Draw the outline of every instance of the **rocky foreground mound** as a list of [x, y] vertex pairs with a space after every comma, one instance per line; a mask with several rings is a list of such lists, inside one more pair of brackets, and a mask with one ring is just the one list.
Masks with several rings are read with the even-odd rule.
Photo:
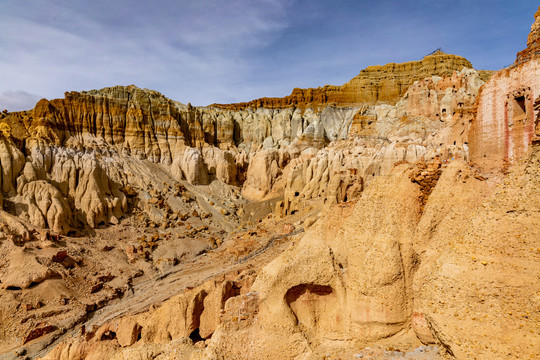
[[66, 94], [64, 99], [42, 100], [30, 111], [0, 114], [0, 189], [0, 358], [85, 359], [334, 359], [357, 358], [392, 359], [532, 359], [540, 356], [540, 141], [540, 59], [535, 55], [540, 11], [524, 51], [513, 66], [492, 74], [475, 70], [465, 58], [437, 52], [416, 62], [369, 67], [345, 85], [295, 91], [283, 99], [265, 98], [246, 103], [195, 108], [171, 100], [157, 92], [128, 85]]

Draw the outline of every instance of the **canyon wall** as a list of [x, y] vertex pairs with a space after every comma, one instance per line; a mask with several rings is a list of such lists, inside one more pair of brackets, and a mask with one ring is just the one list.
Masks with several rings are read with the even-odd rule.
[[[314, 103], [305, 101], [292, 107], [278, 106], [261, 107], [197, 108], [175, 102], [154, 91], [127, 85], [82, 92], [67, 92], [64, 99], [40, 100], [32, 111], [2, 115], [2, 193], [14, 206], [12, 213], [36, 226], [64, 233], [81, 223], [93, 227], [116, 223], [128, 209], [127, 200], [123, 190], [128, 184], [146, 193], [155, 181], [138, 161], [152, 163], [174, 179], [196, 185], [206, 185], [216, 180], [230, 186], [241, 186], [243, 195], [250, 200], [262, 200], [287, 194], [282, 205], [285, 213], [293, 211], [305, 199], [319, 198], [329, 204], [341, 201], [359, 193], [372, 177], [388, 173], [394, 163], [401, 161], [417, 161], [424, 156], [467, 157], [466, 133], [471, 119], [471, 106], [482, 82], [480, 73], [462, 67], [471, 65], [463, 58], [438, 52], [420, 61], [369, 68], [341, 88], [359, 96], [340, 95], [330, 102], [334, 105], [317, 108]], [[24, 195], [29, 189], [35, 189], [51, 200], [41, 203], [35, 198]], [[57, 205], [63, 196], [69, 205], [65, 211]], [[352, 151], [345, 145], [352, 141], [358, 144]], [[328, 189], [323, 196], [321, 189]]]
[[[326, 353], [400, 341], [407, 344], [437, 344], [447, 356], [501, 358], [538, 354], [538, 335], [530, 331], [538, 321], [538, 235], [538, 181], [540, 168], [538, 149], [531, 146], [535, 138], [540, 84], [537, 80], [540, 63], [536, 58], [497, 73], [484, 85], [488, 73], [477, 72], [466, 59], [438, 52], [416, 62], [369, 67], [345, 85], [295, 91], [286, 98], [265, 98], [246, 103], [196, 108], [173, 101], [154, 91], [131, 86], [67, 93], [64, 99], [41, 100], [32, 111], [0, 115], [1, 177], [3, 209], [0, 214], [6, 233], [16, 234], [0, 276], [4, 288], [23, 292], [77, 269], [87, 258], [70, 263], [47, 243], [52, 235], [47, 231], [34, 249], [28, 243], [44, 227], [61, 234], [119, 224], [123, 216], [132, 216], [146, 228], [186, 227], [181, 236], [190, 242], [197, 233], [204, 233], [206, 244], [190, 244], [191, 250], [180, 254], [177, 235], [158, 233], [156, 238], [143, 236], [138, 247], [129, 244], [120, 256], [131, 265], [141, 259], [158, 282], [172, 275], [169, 271], [190, 251], [200, 256], [223, 245], [222, 255], [235, 259], [234, 274], [220, 271], [213, 277], [203, 268], [200, 280], [135, 313], [108, 318], [59, 344], [44, 359], [128, 358], [176, 358], [179, 348], [195, 359], [260, 358], [323, 358]], [[262, 231], [259, 225], [276, 220], [283, 227], [259, 250], [278, 242], [291, 240], [276, 257], [238, 270]], [[240, 220], [244, 211], [238, 204], [271, 207], [246, 234], [230, 236], [225, 245], [209, 234], [209, 226], [220, 226], [223, 233], [243, 228]], [[505, 170], [505, 161], [524, 160], [503, 182], [473, 167], [471, 161], [487, 169]], [[83, 278], [89, 298], [109, 281], [92, 279], [94, 275]], [[78, 311], [93, 312], [106, 301], [96, 298], [92, 304], [77, 303]], [[121, 304], [123, 293], [130, 294], [129, 282], [123, 288], [106, 288]], [[190, 217], [198, 220], [197, 227], [183, 224]], [[170, 241], [168, 247], [156, 245], [162, 237]], [[10, 339], [14, 344], [21, 331], [15, 330]], [[507, 340], [500, 329], [515, 332]], [[49, 262], [38, 256], [43, 246]], [[512, 291], [520, 296], [511, 302]], [[16, 307], [15, 294], [9, 306]]]

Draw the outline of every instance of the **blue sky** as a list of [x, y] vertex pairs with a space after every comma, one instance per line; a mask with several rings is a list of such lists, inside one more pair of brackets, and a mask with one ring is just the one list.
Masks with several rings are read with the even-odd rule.
[[526, 40], [538, 6], [538, 0], [380, 0], [376, 1], [352, 0], [162, 0], [149, 1], [109, 0], [1, 0], [0, 5], [0, 108], [12, 111], [32, 108], [38, 99], [63, 97], [65, 91], [93, 89], [116, 85], [135, 85], [156, 90], [175, 100], [196, 105], [245, 101], [265, 96], [286, 96], [295, 87], [317, 87], [327, 84], [342, 85], [368, 65], [418, 60], [440, 46], [447, 52], [467, 57], [477, 69], [499, 69], [513, 62], [516, 52], [526, 47]]

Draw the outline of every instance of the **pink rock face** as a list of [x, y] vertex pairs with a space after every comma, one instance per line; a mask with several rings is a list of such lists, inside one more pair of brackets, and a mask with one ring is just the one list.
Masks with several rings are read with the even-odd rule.
[[537, 140], [540, 133], [539, 116], [540, 82], [540, 8], [539, 8], [529, 34], [526, 49], [518, 53], [516, 62], [513, 67], [499, 71], [484, 85], [478, 98], [478, 110], [476, 119], [471, 128], [469, 138], [471, 143], [470, 150], [470, 159], [488, 170], [503, 168], [506, 164], [518, 161], [524, 157], [534, 140]]
[[499, 71], [484, 85], [479, 96], [477, 117], [472, 126], [469, 138], [471, 143], [470, 150], [470, 157], [472, 161], [488, 170], [493, 169], [500, 169], [508, 162], [514, 162], [522, 159], [530, 148], [535, 132], [536, 123], [538, 119], [538, 115], [534, 108], [534, 103], [540, 94], [540, 59], [534, 59], [515, 67]]

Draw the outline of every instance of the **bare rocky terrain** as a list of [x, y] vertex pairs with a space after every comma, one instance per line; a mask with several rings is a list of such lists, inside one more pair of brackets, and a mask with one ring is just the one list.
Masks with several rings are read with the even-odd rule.
[[170, 100], [158, 92], [129, 85], [82, 92], [66, 92], [64, 99], [40, 100], [32, 110], [0, 114], [0, 359], [82, 360], [95, 359], [538, 359], [540, 355], [540, 104], [539, 9], [525, 50], [519, 53], [515, 65], [497, 72], [478, 71], [463, 57], [436, 52], [419, 61], [369, 67], [345, 85], [295, 90], [286, 98], [261, 98], [248, 103], [195, 107]]

